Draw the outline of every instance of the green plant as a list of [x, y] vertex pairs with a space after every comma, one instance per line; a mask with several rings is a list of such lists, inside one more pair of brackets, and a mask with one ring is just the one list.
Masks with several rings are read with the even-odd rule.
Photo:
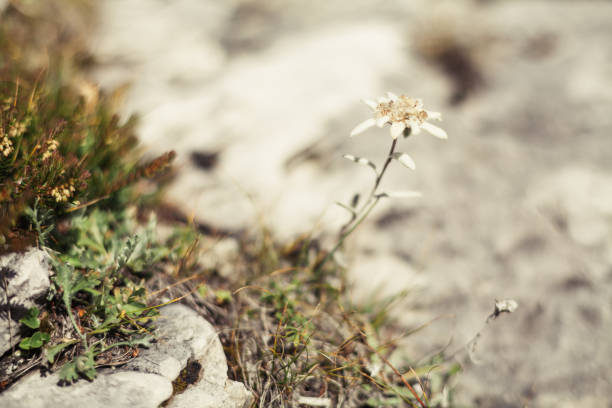
[[50, 340], [49, 334], [36, 329], [40, 329], [40, 321], [39, 316], [40, 312], [37, 307], [33, 307], [28, 310], [27, 314], [20, 320], [22, 324], [33, 330], [37, 330], [30, 336], [25, 338], [20, 342], [19, 347], [24, 350], [38, 349], [43, 346], [46, 342]]
[[46, 353], [49, 363], [54, 363], [57, 356], [64, 348], [73, 345], [78, 348], [77, 357], [65, 363], [60, 376], [67, 381], [74, 381], [79, 373], [91, 380], [95, 375], [94, 364], [96, 356], [104, 353], [114, 347], [146, 345], [154, 338], [150, 324], [157, 314], [156, 307], [147, 307], [147, 297], [143, 279], [137, 275], [150, 271], [170, 254], [165, 245], [155, 239], [155, 218], [151, 217], [147, 226], [135, 233], [138, 229], [134, 212], [127, 210], [116, 212], [95, 209], [74, 217], [71, 222], [71, 230], [75, 237], [74, 243], [62, 253], [55, 253], [52, 302], [58, 301], [65, 311], [77, 341], [71, 340], [55, 343], [47, 348]]

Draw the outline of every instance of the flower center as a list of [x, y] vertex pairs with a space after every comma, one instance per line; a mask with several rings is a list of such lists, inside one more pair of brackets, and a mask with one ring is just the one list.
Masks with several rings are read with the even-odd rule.
[[416, 121], [419, 125], [426, 121], [428, 117], [427, 112], [422, 109], [422, 102], [418, 99], [412, 99], [402, 95], [398, 99], [387, 102], [383, 102], [379, 103], [376, 109], [378, 118], [386, 116], [390, 118], [389, 122], [412, 122]]

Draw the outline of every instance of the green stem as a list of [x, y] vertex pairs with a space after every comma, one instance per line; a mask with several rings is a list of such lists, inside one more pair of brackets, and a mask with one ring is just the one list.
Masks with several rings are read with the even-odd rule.
[[344, 233], [359, 216], [369, 205], [372, 201], [384, 175], [390, 163], [397, 144], [397, 139], [394, 139], [388, 154], [385, 162], [379, 174], [378, 172], [374, 185], [368, 197], [363, 206], [360, 210], [353, 214], [352, 218], [344, 225], [343, 225], [340, 230], [341, 237]]
[[362, 223], [372, 210], [378, 202], [380, 198], [374, 198], [374, 201], [372, 201], [367, 209], [366, 208], [362, 209], [363, 215], [355, 221], [351, 227], [346, 231], [342, 235], [334, 247], [319, 264], [314, 272], [319, 273], [327, 261], [332, 258], [335, 253], [342, 245], [347, 237]]
[[79, 328], [71, 308], [71, 301], [68, 294], [65, 291], [63, 298], [65, 307], [66, 307], [69, 318], [74, 328], [81, 338], [83, 342], [85, 347], [87, 346], [86, 341], [86, 335], [82, 333], [80, 329]]
[[320, 272], [325, 264], [335, 253], [342, 245], [347, 237], [362, 223], [372, 210], [380, 198], [376, 196], [376, 192], [389, 165], [393, 158], [393, 154], [397, 144], [397, 139], [394, 139], [391, 146], [385, 162], [381, 170], [377, 175], [374, 185], [364, 205], [358, 212], [354, 213], [350, 221], [341, 228], [340, 233], [340, 237], [334, 247], [318, 265], [315, 272]]

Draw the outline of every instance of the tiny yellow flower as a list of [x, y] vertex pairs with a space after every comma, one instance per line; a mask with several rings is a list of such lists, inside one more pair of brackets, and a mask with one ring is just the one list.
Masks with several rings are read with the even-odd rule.
[[0, 138], [0, 152], [4, 157], [8, 157], [13, 151], [14, 150], [12, 142], [5, 134], [4, 136]]
[[15, 138], [20, 136], [25, 132], [27, 125], [25, 121], [23, 122], [18, 122], [10, 126], [8, 134], [10, 138]]
[[70, 197], [71, 197], [75, 190], [73, 180], [70, 180], [68, 183], [55, 187], [51, 190], [50, 195], [58, 202], [67, 202]]
[[43, 153], [42, 158], [43, 161], [51, 157], [52, 153], [52, 152], [56, 151], [59, 145], [59, 141], [58, 143], [57, 141], [52, 139], [52, 140], [47, 141], [47, 150]]
[[411, 134], [418, 134], [422, 129], [436, 137], [443, 139], [447, 139], [447, 133], [442, 129], [427, 122], [428, 119], [432, 119], [441, 120], [441, 114], [437, 112], [428, 111], [423, 108], [422, 100], [410, 98], [404, 95], [398, 96], [388, 91], [387, 96], [379, 98], [377, 102], [369, 100], [362, 100], [374, 112], [374, 117], [366, 120], [355, 127], [351, 132], [351, 136], [357, 135], [374, 126], [381, 128], [386, 125], [390, 125], [390, 133], [393, 139], [397, 139], [406, 129], [410, 129]]

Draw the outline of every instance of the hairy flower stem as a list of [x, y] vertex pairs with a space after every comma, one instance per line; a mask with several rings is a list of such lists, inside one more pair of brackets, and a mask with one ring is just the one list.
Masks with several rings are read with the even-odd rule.
[[354, 213], [350, 221], [341, 228], [340, 232], [340, 236], [337, 243], [332, 249], [318, 265], [316, 269], [317, 273], [321, 271], [326, 262], [333, 257], [336, 251], [341, 247], [345, 240], [367, 217], [381, 198], [376, 196], [376, 192], [387, 169], [392, 159], [397, 143], [397, 139], [394, 138], [385, 162], [381, 170], [377, 175], [374, 185], [365, 203], [360, 210]]
[[374, 185], [365, 203], [361, 209], [353, 214], [352, 218], [344, 225], [342, 227], [340, 231], [340, 236], [344, 235], [345, 232], [351, 225], [368, 206], [375, 197], [376, 192], [381, 182], [382, 178], [386, 171], [390, 163], [397, 144], [397, 139], [394, 139], [392, 143], [391, 147], [386, 160], [379, 174], [378, 172]]
[[349, 229], [343, 232], [335, 246], [332, 249], [318, 265], [315, 271], [316, 273], [320, 272], [327, 261], [332, 258], [337, 250], [341, 247], [345, 240], [365, 219], [376, 205], [380, 198], [376, 197], [369, 203], [369, 207], [365, 207], [360, 211], [364, 213], [352, 224], [352, 225]]
[[374, 198], [377, 188], [378, 188], [384, 174], [389, 165], [392, 160], [394, 151], [397, 144], [397, 139], [393, 139], [393, 141], [389, 152], [386, 160], [381, 171], [377, 177], [373, 188], [368, 199], [368, 202]]

